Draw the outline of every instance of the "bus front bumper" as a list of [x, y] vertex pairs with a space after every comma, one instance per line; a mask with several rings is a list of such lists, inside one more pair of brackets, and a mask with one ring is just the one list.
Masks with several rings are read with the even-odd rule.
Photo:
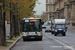
[[27, 36], [22, 36], [23, 39], [38, 39], [42, 38], [42, 34], [41, 36], [35, 35], [29, 36], [31, 35]]

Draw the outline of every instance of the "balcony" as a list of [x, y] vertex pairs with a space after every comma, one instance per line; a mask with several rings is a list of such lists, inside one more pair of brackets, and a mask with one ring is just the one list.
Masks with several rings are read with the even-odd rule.
[[46, 14], [49, 14], [54, 13], [52, 11], [50, 12], [51, 11], [46, 11]]
[[52, 3], [46, 3], [46, 5], [55, 5]]
[[75, 2], [75, 0], [68, 0], [70, 3]]

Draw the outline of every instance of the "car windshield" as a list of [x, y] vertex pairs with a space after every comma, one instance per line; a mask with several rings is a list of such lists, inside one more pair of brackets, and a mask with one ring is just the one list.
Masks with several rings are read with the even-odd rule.
[[30, 31], [32, 32], [33, 31], [41, 31], [41, 26], [40, 22], [28, 22], [30, 23], [25, 23], [24, 26], [24, 31], [28, 31], [26, 32]]
[[46, 23], [42, 24], [45, 26], [48, 24]]
[[64, 24], [58, 24], [57, 23], [56, 28], [63, 28], [64, 30], [65, 26]]
[[51, 28], [50, 27], [46, 27], [46, 30], [50, 30]]

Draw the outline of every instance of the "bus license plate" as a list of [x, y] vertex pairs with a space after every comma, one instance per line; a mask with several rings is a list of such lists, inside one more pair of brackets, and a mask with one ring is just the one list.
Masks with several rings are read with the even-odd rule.
[[31, 37], [32, 39], [36, 37]]

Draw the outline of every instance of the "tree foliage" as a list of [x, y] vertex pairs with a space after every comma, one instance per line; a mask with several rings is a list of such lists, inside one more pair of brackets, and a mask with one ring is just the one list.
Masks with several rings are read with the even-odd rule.
[[[19, 16], [15, 18], [18, 18], [16, 19], [20, 18], [21, 18], [21, 19], [25, 17], [26, 18], [34, 14], [36, 12], [34, 11], [33, 10], [35, 6], [36, 0], [6, 0], [6, 5], [7, 3], [6, 8], [6, 9], [13, 10], [14, 14]], [[13, 8], [10, 9], [10, 5], [8, 4], [12, 3]], [[15, 8], [17, 10], [14, 10], [14, 6]]]

